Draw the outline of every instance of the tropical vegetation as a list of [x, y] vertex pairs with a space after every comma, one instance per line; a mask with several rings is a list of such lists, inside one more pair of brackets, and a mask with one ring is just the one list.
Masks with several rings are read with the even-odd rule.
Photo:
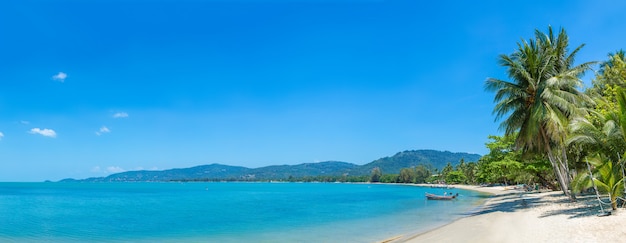
[[535, 38], [518, 43], [518, 48], [513, 54], [500, 56], [500, 64], [506, 68], [510, 81], [489, 78], [486, 83], [487, 90], [496, 92], [494, 112], [497, 118], [505, 118], [501, 125], [507, 136], [517, 132], [515, 143], [518, 149], [524, 154], [544, 154], [549, 160], [559, 185], [565, 194], [573, 196], [569, 190], [571, 178], [568, 156], [568, 148], [565, 142], [568, 132], [567, 128], [570, 120], [585, 114], [582, 106], [592, 104], [588, 97], [577, 89], [582, 85], [581, 76], [589, 70], [592, 63], [588, 62], [574, 66], [575, 56], [584, 45], [580, 45], [571, 52], [568, 52], [569, 41], [564, 28], [556, 36], [550, 26], [547, 33], [536, 31]]
[[536, 30], [533, 38], [519, 42], [516, 49], [512, 54], [499, 56], [500, 66], [504, 66], [509, 80], [490, 78], [485, 83], [486, 90], [494, 92], [494, 113], [497, 120], [501, 120], [500, 127], [504, 132], [503, 136], [488, 136], [493, 142], [487, 143], [490, 153], [482, 157], [478, 164], [478, 175], [481, 180], [492, 181], [538, 183], [553, 189], [559, 189], [574, 200], [577, 194], [591, 190], [607, 195], [613, 209], [617, 208], [619, 201], [624, 195], [624, 160], [626, 149], [626, 68], [623, 50], [610, 55], [608, 60], [600, 63], [600, 68], [593, 80], [591, 87], [584, 88], [581, 78], [597, 62], [584, 62], [575, 65], [575, 58], [584, 45], [579, 45], [569, 52], [569, 39], [564, 29], [559, 29], [558, 34], [549, 26], [546, 33]]

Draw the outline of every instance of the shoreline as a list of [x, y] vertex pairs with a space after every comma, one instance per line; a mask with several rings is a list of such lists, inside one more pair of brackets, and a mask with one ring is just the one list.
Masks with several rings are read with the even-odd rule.
[[[464, 218], [470, 217], [475, 214], [480, 213], [484, 208], [486, 204], [489, 200], [495, 196], [516, 193], [522, 192], [521, 191], [509, 189], [506, 191], [504, 186], [487, 187], [476, 186], [474, 185], [456, 185], [448, 185], [454, 189], [469, 190], [482, 193], [489, 194], [489, 198], [486, 198], [479, 204], [473, 209], [463, 216], [462, 216], [444, 224], [425, 229], [421, 229], [390, 237], [380, 241], [376, 241], [376, 243], [395, 243], [408, 242], [413, 239], [421, 235], [429, 232], [434, 231], [440, 228], [445, 227], [455, 222]], [[402, 185], [407, 186], [431, 188], [434, 184], [427, 184], [423, 183], [417, 184], [409, 184], [387, 183], [380, 183], [378, 184], [393, 185]]]
[[[483, 211], [489, 200], [496, 196], [519, 193], [522, 193], [522, 191], [514, 189], [511, 186], [507, 187], [503, 186], [485, 187], [473, 185], [448, 185], [456, 189], [469, 190], [488, 194], [491, 196], [485, 200], [473, 210], [466, 215], [462, 217], [453, 220], [445, 224], [441, 225], [425, 230], [421, 230], [413, 232], [408, 233], [390, 238], [379, 242], [382, 243], [391, 243], [412, 242], [413, 239], [419, 238], [419, 236], [445, 227], [454, 223], [462, 219], [470, 217]], [[419, 183], [421, 184], [405, 184], [409, 186], [424, 187], [431, 187], [434, 185], [432, 184]]]
[[[454, 188], [488, 193], [492, 195], [474, 212], [444, 225], [423, 232], [409, 233], [384, 240], [380, 242], [482, 242], [618, 242], [626, 237], [626, 230], [621, 229], [618, 225], [626, 221], [626, 212], [621, 208], [613, 212], [613, 216], [603, 217], [597, 217], [600, 207], [594, 195], [579, 196], [577, 202], [572, 202], [559, 191], [537, 192], [526, 192], [505, 187], [485, 187], [465, 185], [453, 185]], [[429, 184], [414, 184], [413, 186], [429, 187]]]

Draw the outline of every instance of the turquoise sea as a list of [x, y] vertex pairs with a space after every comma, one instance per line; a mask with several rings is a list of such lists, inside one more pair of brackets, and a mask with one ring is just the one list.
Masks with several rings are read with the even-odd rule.
[[[479, 206], [486, 195], [475, 192], [456, 189], [441, 189], [396, 185], [319, 183], [0, 183], [0, 242], [375, 242], [402, 234], [424, 231], [452, 221]], [[441, 194], [445, 191], [460, 194], [459, 200], [451, 201], [427, 201], [424, 196], [425, 191]]]

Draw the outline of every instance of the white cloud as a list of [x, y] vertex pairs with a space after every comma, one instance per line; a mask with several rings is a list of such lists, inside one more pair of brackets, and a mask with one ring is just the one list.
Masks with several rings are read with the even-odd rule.
[[104, 169], [102, 167], [98, 166], [94, 166], [91, 170], [91, 172], [96, 173], [102, 173], [106, 174], [115, 173], [125, 172], [126, 170], [118, 166], [110, 166]]
[[114, 173], [118, 173], [126, 171], [122, 168], [117, 166], [110, 166], [106, 168], [107, 172]]
[[55, 131], [51, 129], [46, 129], [34, 128], [30, 130], [29, 133], [34, 134], [39, 134], [43, 136], [55, 138], [56, 136], [57, 135]]
[[67, 77], [67, 74], [63, 72], [59, 72], [59, 73], [53, 76], [52, 79], [56, 81], [63, 82], [64, 82]]
[[0, 134], [0, 141], [4, 136], [4, 135], [1, 131]]
[[129, 116], [128, 113], [124, 112], [117, 112], [119, 113], [115, 113], [113, 116], [113, 118], [127, 118]]
[[105, 133], [110, 133], [110, 129], [105, 126], [103, 126], [98, 130], [100, 131], [95, 132], [97, 136], [98, 135], [99, 136]]
[[31, 124], [30, 123], [29, 121], [22, 120], [21, 119], [20, 124], [25, 125]]

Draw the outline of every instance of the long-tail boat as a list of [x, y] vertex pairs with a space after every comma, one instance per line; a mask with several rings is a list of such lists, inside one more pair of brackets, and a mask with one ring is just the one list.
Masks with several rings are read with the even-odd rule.
[[425, 193], [427, 199], [430, 200], [450, 200], [455, 199], [458, 195], [458, 193], [457, 193], [453, 195], [445, 195], [443, 196], [429, 193]]

